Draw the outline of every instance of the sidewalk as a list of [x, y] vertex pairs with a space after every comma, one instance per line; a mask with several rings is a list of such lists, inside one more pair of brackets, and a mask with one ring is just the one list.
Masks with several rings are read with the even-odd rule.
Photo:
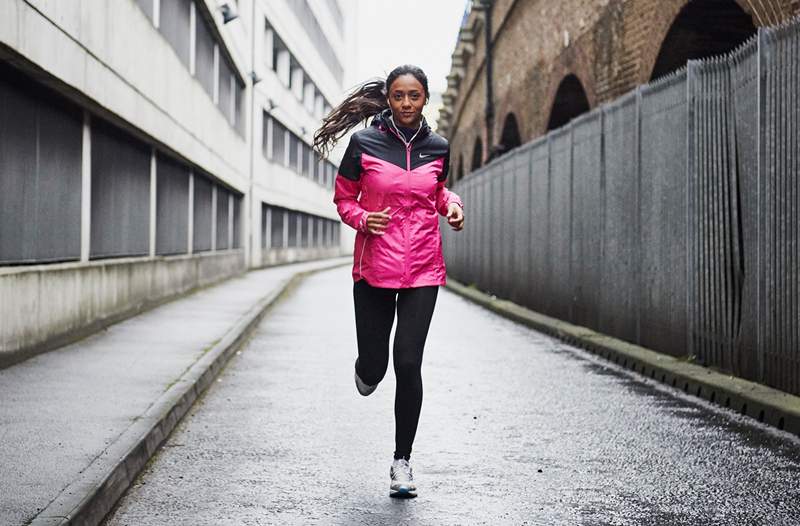
[[0, 372], [0, 525], [28, 524], [97, 523], [113, 505], [196, 398], [212, 380], [269, 307], [298, 275], [348, 263], [350, 257], [257, 270], [172, 302], [115, 325], [84, 340], [55, 351], [37, 356]]

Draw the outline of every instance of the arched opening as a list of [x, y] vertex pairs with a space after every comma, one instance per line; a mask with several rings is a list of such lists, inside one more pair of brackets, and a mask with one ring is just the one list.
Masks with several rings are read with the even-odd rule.
[[757, 32], [751, 17], [733, 0], [691, 0], [683, 8], [673, 22], [662, 44], [651, 75], [651, 80], [665, 75], [685, 65], [688, 60], [695, 60], [725, 53], [735, 48]]
[[476, 170], [481, 167], [482, 163], [483, 155], [483, 147], [481, 138], [477, 136], [474, 146], [471, 167], [471, 171]]
[[521, 139], [517, 120], [513, 112], [506, 115], [504, 123], [500, 143], [501, 148], [503, 153], [513, 149], [521, 145]]
[[547, 129], [549, 131], [560, 127], [566, 124], [574, 118], [590, 110], [588, 99], [584, 89], [579, 79], [575, 75], [569, 74], [563, 79], [558, 87], [551, 111]]

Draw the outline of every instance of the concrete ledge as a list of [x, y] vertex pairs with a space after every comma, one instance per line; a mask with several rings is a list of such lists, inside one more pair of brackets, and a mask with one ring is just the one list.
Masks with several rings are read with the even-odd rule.
[[120, 258], [94, 261], [0, 268], [0, 368], [4, 368], [36, 355], [79, 340], [108, 326], [199, 288], [210, 285], [246, 271], [243, 250], [232, 250], [223, 252], [151, 258]]
[[197, 360], [158, 400], [98, 457], [43, 510], [29, 523], [36, 526], [94, 525], [99, 524], [134, 481], [146, 464], [199, 397], [224, 367], [226, 363], [247, 339], [271, 306], [291, 290], [307, 275], [350, 263], [350, 260], [339, 260], [311, 270], [300, 272], [285, 280], [257, 303], [210, 349]]
[[500, 315], [598, 355], [625, 368], [735, 411], [796, 435], [800, 436], [800, 397], [740, 378], [724, 374], [605, 335], [586, 328], [540, 314], [506, 300], [497, 299], [449, 278], [447, 287], [454, 292]]

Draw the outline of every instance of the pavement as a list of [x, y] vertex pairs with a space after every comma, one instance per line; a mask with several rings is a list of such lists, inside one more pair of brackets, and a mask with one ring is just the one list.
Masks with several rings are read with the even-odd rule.
[[800, 523], [800, 442], [797, 437], [667, 385], [489, 311], [447, 290], [441, 290], [425, 353], [423, 372], [425, 395], [412, 461], [419, 489], [419, 498], [399, 501], [388, 497], [388, 473], [393, 445], [394, 376], [390, 371], [375, 393], [365, 399], [356, 393], [352, 375], [356, 346], [349, 269], [339, 268], [310, 275], [269, 310], [248, 341], [191, 409], [107, 519], [106, 525], [269, 525], [273, 524], [410, 525], [795, 525]]
[[305, 273], [349, 263], [350, 257], [261, 269], [202, 290], [112, 326], [77, 343], [35, 357], [0, 371], [0, 524], [6, 526], [26, 524], [97, 524], [114, 504], [163, 441], [272, 304]]

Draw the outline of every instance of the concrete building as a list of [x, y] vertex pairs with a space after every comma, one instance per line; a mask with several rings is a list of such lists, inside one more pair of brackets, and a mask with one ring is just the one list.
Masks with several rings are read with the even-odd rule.
[[[451, 142], [454, 181], [485, 163], [487, 159], [563, 125], [576, 116], [682, 66], [687, 60], [720, 54], [735, 48], [753, 34], [757, 27], [777, 24], [800, 14], [800, 0], [474, 0], [468, 3], [453, 57], [438, 128]], [[491, 41], [491, 84], [487, 83], [486, 36], [487, 5], [490, 9]]]
[[334, 256], [350, 249], [331, 199], [336, 160], [319, 161], [309, 147], [322, 116], [343, 96], [347, 29], [352, 19], [338, 0], [116, 0], [66, 1], [8, 0], [0, 3], [0, 337], [0, 367], [64, 343], [176, 295], [262, 265]]

